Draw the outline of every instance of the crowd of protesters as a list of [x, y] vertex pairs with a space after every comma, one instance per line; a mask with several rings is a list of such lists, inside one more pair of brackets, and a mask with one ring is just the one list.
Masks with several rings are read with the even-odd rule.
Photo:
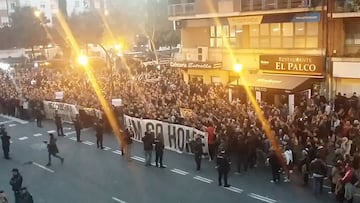
[[[332, 191], [341, 202], [345, 200], [351, 203], [359, 173], [359, 166], [358, 153], [360, 149], [359, 110], [359, 101], [356, 93], [349, 98], [345, 95], [338, 94], [334, 100], [328, 101], [323, 97], [315, 94], [312, 98], [303, 98], [295, 108], [294, 112], [290, 114], [287, 104], [277, 106], [263, 102], [258, 103], [271, 130], [271, 133], [264, 133], [263, 122], [258, 119], [253, 105], [243, 100], [237, 99], [229, 102], [227, 89], [221, 85], [207, 85], [194, 81], [185, 82], [181, 70], [163, 67], [159, 69], [150, 69], [144, 70], [135, 65], [112, 73], [113, 77], [109, 77], [110, 71], [94, 68], [90, 70], [107, 102], [111, 98], [121, 98], [123, 103], [122, 113], [135, 117], [171, 122], [193, 127], [206, 131], [209, 138], [209, 159], [214, 159], [217, 151], [230, 152], [236, 156], [236, 171], [240, 173], [256, 166], [267, 158], [273, 172], [272, 182], [280, 182], [279, 174], [281, 170], [285, 173], [285, 182], [290, 181], [293, 169], [297, 168], [303, 175], [304, 184], [308, 183], [310, 176], [314, 179], [314, 193], [322, 192], [322, 186], [324, 178], [329, 176], [332, 183]], [[64, 97], [61, 102], [101, 109], [100, 103], [89, 76], [83, 69], [70, 66], [62, 69], [50, 69], [16, 70], [11, 73], [5, 72], [0, 73], [1, 88], [0, 95], [0, 101], [3, 112], [15, 116], [20, 116], [28, 118], [41, 107], [41, 100], [55, 101], [55, 92], [64, 91]], [[184, 117], [181, 113], [182, 108], [191, 110], [193, 114]], [[280, 144], [280, 148], [271, 144], [270, 140], [275, 140]], [[334, 166], [330, 174], [327, 169], [328, 164]], [[279, 148], [283, 153], [283, 157], [278, 157]], [[113, 82], [113, 92], [111, 86]]]

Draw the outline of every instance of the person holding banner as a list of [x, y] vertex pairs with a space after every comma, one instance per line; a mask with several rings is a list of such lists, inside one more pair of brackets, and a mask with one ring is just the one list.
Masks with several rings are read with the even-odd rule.
[[145, 155], [145, 166], [151, 166], [152, 153], [153, 149], [154, 139], [154, 132], [148, 130], [145, 132], [145, 136], [142, 139], [144, 147]]
[[55, 119], [54, 117], [56, 126], [57, 129], [57, 132], [58, 136], [65, 136], [63, 132], [62, 121], [62, 120], [59, 114], [58, 115], [58, 110], [56, 110], [55, 113]]
[[160, 163], [160, 168], [166, 168], [163, 165], [163, 159], [164, 147], [165, 149], [164, 145], [163, 136], [160, 134], [158, 134], [155, 140], [155, 148], [156, 158], [155, 157], [156, 168], [157, 166], [158, 168]]

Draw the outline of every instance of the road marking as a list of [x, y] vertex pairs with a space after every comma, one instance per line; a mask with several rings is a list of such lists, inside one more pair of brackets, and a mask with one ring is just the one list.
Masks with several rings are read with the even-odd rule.
[[33, 165], [38, 166], [38, 167], [43, 169], [49, 172], [54, 173], [55, 173], [55, 171], [44, 166], [35, 162], [32, 162]]
[[10, 124], [7, 126], [11, 127], [15, 127], [17, 125], [15, 124]]
[[22, 141], [27, 139], [29, 138], [25, 136], [23, 137], [18, 138], [18, 140]]
[[41, 133], [37, 133], [32, 136], [37, 137], [42, 136], [42, 134]]
[[47, 131], [47, 133], [55, 133], [57, 131], [53, 130], [49, 130], [51, 131]]
[[121, 151], [117, 150], [113, 151], [112, 152], [116, 154], [122, 155]]
[[226, 189], [233, 192], [241, 194], [244, 190], [231, 186], [229, 187], [223, 187]]
[[85, 141], [81, 143], [91, 146], [95, 144], [95, 143], [89, 141]]
[[132, 156], [134, 157], [131, 157], [131, 159], [139, 161], [144, 163], [145, 161], [145, 159], [141, 157], [136, 156]]
[[171, 170], [173, 172], [181, 175], [185, 175], [190, 174], [188, 172], [175, 168]]
[[213, 182], [213, 180], [199, 176], [194, 176], [196, 177], [192, 177], [195, 179], [209, 184]]
[[17, 122], [21, 124], [26, 124], [30, 122], [24, 120], [9, 116], [1, 114], [0, 116], [9, 120], [11, 120]]
[[9, 123], [13, 122], [15, 121], [9, 120], [7, 121], [0, 122], [0, 126], [1, 125]]
[[77, 133], [75, 132], [77, 131], [70, 131], [72, 132], [63, 133], [67, 136], [73, 134]]
[[10, 143], [13, 143], [12, 139], [11, 141], [10, 139]]
[[105, 146], [103, 150], [107, 151], [110, 150], [112, 149], [109, 147], [107, 147]]
[[77, 141], [77, 138], [75, 137], [69, 137], [70, 140]]
[[67, 127], [63, 129], [67, 130], [71, 130], [73, 128]]
[[126, 202], [115, 197], [112, 197], [113, 200], [121, 203], [126, 203]]
[[360, 194], [354, 194], [354, 196], [359, 197], [360, 197]]
[[255, 194], [256, 193], [250, 193], [248, 196], [255, 199], [265, 202], [270, 203], [275, 203], [278, 201], [271, 199], [270, 198]]

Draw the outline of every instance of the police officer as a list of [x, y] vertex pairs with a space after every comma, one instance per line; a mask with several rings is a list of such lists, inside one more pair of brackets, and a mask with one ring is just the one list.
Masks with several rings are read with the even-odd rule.
[[65, 136], [63, 132], [62, 121], [60, 115], [59, 116], [57, 109], [55, 112], [55, 123], [57, 128], [57, 132], [58, 136]]
[[76, 114], [76, 116], [74, 120], [73, 119], [74, 127], [76, 132], [76, 136], [77, 142], [82, 142], [80, 138], [81, 132], [81, 128], [82, 128], [80, 119], [79, 114]]
[[194, 154], [196, 165], [196, 169], [198, 172], [201, 168], [201, 163], [203, 152], [203, 146], [200, 135], [197, 135], [196, 139], [193, 142], [193, 148]]
[[23, 178], [22, 177], [17, 168], [13, 168], [12, 171], [13, 175], [9, 182], [9, 183], [12, 187], [12, 189], [14, 193], [15, 199], [15, 203], [19, 203], [20, 191], [22, 187]]
[[222, 177], [224, 177], [224, 187], [230, 187], [230, 185], [228, 183], [228, 174], [230, 169], [230, 165], [231, 163], [229, 158], [225, 152], [225, 150], [221, 150], [217, 156], [217, 165], [216, 167], [218, 171], [218, 183], [220, 187], [222, 184]]
[[3, 152], [4, 154], [4, 158], [6, 159], [10, 159], [9, 155], [10, 143], [10, 136], [8, 136], [8, 135], [4, 126], [5, 125], [1, 125], [0, 130], [2, 145]]
[[159, 167], [159, 162], [160, 164], [160, 168], [166, 168], [163, 165], [163, 159], [164, 145], [163, 138], [161, 134], [158, 134], [158, 135], [155, 140], [155, 151], [156, 157], [155, 159], [156, 167]]
[[100, 119], [96, 124], [96, 138], [97, 148], [104, 149], [103, 144], [103, 128], [102, 119]]

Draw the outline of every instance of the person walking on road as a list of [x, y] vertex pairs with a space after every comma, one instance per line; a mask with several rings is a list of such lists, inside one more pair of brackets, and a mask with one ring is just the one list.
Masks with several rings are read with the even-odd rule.
[[159, 133], [155, 140], [155, 149], [156, 157], [155, 159], [156, 167], [159, 167], [159, 163], [160, 164], [160, 168], [165, 168], [163, 164], [163, 155], [165, 146], [164, 145], [163, 136], [160, 134]]
[[193, 145], [194, 156], [196, 164], [196, 170], [199, 171], [200, 171], [201, 167], [201, 164], [203, 152], [203, 145], [200, 135], [197, 135], [196, 139], [191, 142], [193, 142], [192, 146]]
[[145, 132], [145, 136], [142, 138], [145, 154], [145, 166], [151, 166], [152, 155], [154, 140], [154, 133], [152, 131], [148, 130]]
[[225, 150], [221, 150], [217, 156], [217, 165], [216, 167], [218, 171], [218, 182], [219, 186], [222, 186], [222, 176], [224, 179], [224, 187], [230, 187], [230, 185], [228, 183], [228, 174], [230, 170], [230, 167], [231, 163], [230, 159], [226, 153]]
[[5, 192], [2, 190], [0, 190], [0, 203], [8, 203], [8, 202]]
[[32, 195], [29, 193], [26, 187], [22, 187], [21, 190], [19, 198], [19, 203], [34, 203]]
[[59, 114], [58, 113], [57, 109], [55, 112], [55, 117], [54, 117], [57, 130], [58, 137], [59, 136], [65, 136], [63, 132], [62, 120]]
[[311, 163], [310, 166], [310, 171], [313, 177], [313, 191], [315, 195], [320, 194], [322, 193], [323, 189], [323, 181], [325, 176], [326, 178], [327, 168], [326, 164], [317, 154], [316, 157]]
[[100, 119], [96, 124], [95, 126], [96, 130], [96, 138], [97, 148], [100, 149], [104, 149], [103, 144], [103, 133], [104, 133], [102, 120]]
[[73, 121], [76, 134], [76, 138], [77, 142], [82, 142], [80, 138], [81, 134], [81, 129], [82, 127], [80, 119], [79, 114], [76, 114], [76, 116], [74, 120]]
[[57, 140], [51, 132], [49, 135], [50, 137], [48, 145], [47, 143], [48, 153], [48, 164], [45, 166], [51, 166], [51, 156], [53, 156], [57, 158], [61, 161], [61, 164], [63, 164], [64, 160], [64, 158], [58, 155], [59, 151], [56, 143], [57, 141]]
[[3, 154], [4, 152], [4, 158], [6, 159], [10, 159], [9, 155], [10, 145], [10, 138], [12, 137], [8, 136], [8, 135], [6, 130], [4, 126], [5, 125], [1, 125], [0, 131], [2, 144]]
[[17, 168], [13, 168], [12, 171], [13, 175], [9, 182], [9, 183], [12, 187], [13, 193], [14, 191], [15, 203], [20, 203], [19, 201], [20, 191], [22, 187], [23, 178], [22, 177]]

